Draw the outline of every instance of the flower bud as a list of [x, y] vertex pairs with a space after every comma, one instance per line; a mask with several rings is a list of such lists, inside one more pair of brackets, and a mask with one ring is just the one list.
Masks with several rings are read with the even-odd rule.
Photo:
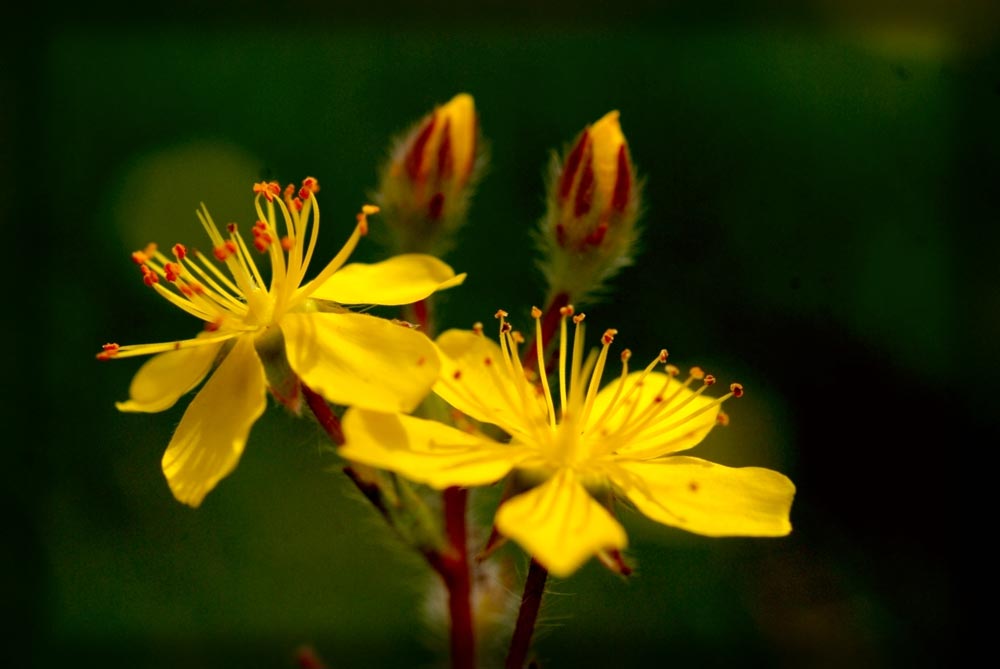
[[393, 229], [399, 249], [404, 252], [435, 252], [440, 255], [449, 245], [451, 235], [464, 221], [477, 170], [478, 122], [472, 95], [461, 93], [423, 118], [407, 134], [397, 141], [388, 162], [382, 172], [380, 186], [376, 199], [381, 208], [384, 220]]
[[552, 296], [567, 294], [570, 301], [582, 301], [599, 289], [602, 283], [622, 267], [632, 263], [632, 252], [637, 236], [636, 222], [638, 217], [640, 188], [636, 179], [626, 140], [620, 128], [618, 111], [612, 111], [582, 131], [565, 155], [554, 157], [549, 186], [547, 214], [543, 220], [540, 238], [543, 253], [542, 264]]

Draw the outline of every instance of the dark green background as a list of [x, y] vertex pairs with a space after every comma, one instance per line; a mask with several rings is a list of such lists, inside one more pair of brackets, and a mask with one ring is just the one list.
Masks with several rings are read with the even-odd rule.
[[[391, 137], [458, 91], [474, 94], [492, 159], [457, 248], [447, 259], [470, 279], [440, 301], [442, 325], [466, 327], [503, 307], [522, 321], [543, 296], [528, 235], [542, 213], [547, 156], [608, 110], [616, 107], [646, 187], [643, 250], [603, 304], [584, 305], [595, 328], [617, 327], [620, 342], [644, 358], [666, 346], [680, 365], [701, 364], [724, 381], [743, 380], [748, 397], [727, 407], [733, 421], [693, 453], [728, 464], [769, 466], [787, 473], [798, 484], [791, 537], [777, 540], [707, 540], [626, 516], [638, 574], [626, 583], [593, 564], [551, 587], [537, 648], [543, 667], [949, 665], [967, 648], [959, 572], [977, 574], [961, 528], [986, 494], [974, 473], [997, 444], [992, 401], [1000, 307], [997, 272], [1000, 79], [993, 17], [969, 2], [937, 15], [860, 14], [832, 1], [782, 15], [758, 8], [662, 9], [652, 3], [601, 9], [569, 3], [422, 14], [408, 6], [331, 8], [312, 3], [78, 12], [41, 11], [4, 27], [0, 133], [5, 201], [7, 380], [5, 603], [12, 609], [11, 666], [288, 667], [299, 644], [313, 644], [331, 667], [435, 666], [439, 645], [423, 611], [430, 572], [404, 552], [341, 477], [318, 429], [273, 407], [256, 426], [241, 464], [195, 512], [171, 499], [158, 460], [185, 405], [156, 416], [116, 413], [138, 361], [98, 364], [92, 356], [104, 342], [139, 343], [187, 336], [198, 326], [144, 288], [127, 254], [147, 242], [201, 244], [194, 208], [203, 200], [218, 219], [251, 223], [251, 182], [319, 177], [324, 215], [321, 255], [333, 254], [371, 191]], [[370, 260], [383, 253], [373, 237], [357, 255]]]

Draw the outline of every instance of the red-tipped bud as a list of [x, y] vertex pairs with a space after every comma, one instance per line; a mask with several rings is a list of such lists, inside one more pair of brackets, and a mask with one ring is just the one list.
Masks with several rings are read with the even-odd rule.
[[545, 270], [552, 292], [568, 292], [572, 299], [579, 299], [600, 287], [600, 283], [621, 267], [631, 262], [631, 253], [636, 237], [635, 224], [638, 213], [639, 194], [627, 142], [621, 129], [618, 111], [611, 111], [592, 125], [584, 129], [565, 153], [555, 160], [549, 190], [548, 212], [543, 222], [543, 238], [546, 255]]
[[462, 92], [424, 117], [410, 132], [399, 141], [383, 173], [379, 193], [379, 203], [385, 210], [385, 222], [397, 232], [399, 246], [405, 251], [439, 249], [447, 244], [446, 233], [453, 231], [464, 219], [477, 160], [478, 140], [478, 122], [473, 97]]

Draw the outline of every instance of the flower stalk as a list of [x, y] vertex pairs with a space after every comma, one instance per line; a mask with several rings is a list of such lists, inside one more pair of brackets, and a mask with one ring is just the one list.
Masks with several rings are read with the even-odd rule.
[[527, 576], [517, 619], [511, 643], [505, 663], [505, 669], [522, 669], [527, 658], [548, 574], [547, 570], [540, 564], [532, 558]]

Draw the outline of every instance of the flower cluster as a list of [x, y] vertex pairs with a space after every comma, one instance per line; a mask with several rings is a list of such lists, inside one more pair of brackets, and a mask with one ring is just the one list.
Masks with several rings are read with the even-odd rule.
[[[199, 386], [167, 446], [161, 468], [176, 499], [194, 507], [238, 464], [252, 426], [265, 410], [268, 395], [298, 416], [305, 402], [333, 440], [352, 480], [412, 548], [424, 555], [449, 589], [454, 666], [472, 666], [473, 634], [465, 511], [466, 489], [507, 481], [482, 560], [505, 538], [517, 543], [532, 559], [524, 603], [541, 582], [530, 574], [570, 576], [593, 556], [620, 573], [630, 572], [622, 554], [629, 540], [616, 512], [624, 505], [659, 523], [705, 536], [779, 537], [791, 532], [789, 514], [796, 488], [784, 474], [758, 467], [733, 468], [685, 454], [728, 418], [721, 405], [744, 394], [739, 382], [718, 394], [716, 377], [694, 366], [683, 374], [663, 348], [645, 364], [634, 368], [629, 348], [612, 354], [618, 330], [604, 329], [597, 347], [587, 350], [585, 315], [574, 307], [598, 295], [617, 270], [633, 261], [642, 190], [616, 110], [585, 128], [561, 155], [553, 158], [546, 213], [535, 233], [547, 294], [545, 309], [531, 307], [533, 326], [526, 335], [515, 329], [507, 311], [496, 311], [497, 339], [486, 336], [483, 325], [435, 333], [428, 306], [435, 292], [461, 285], [466, 278], [434, 255], [448, 250], [465, 219], [484, 156], [473, 98], [463, 93], [433, 110], [398, 140], [384, 167], [374, 205], [363, 206], [342, 249], [310, 276], [320, 228], [319, 183], [311, 176], [297, 186], [266, 182], [253, 185], [255, 216], [247, 237], [235, 222], [219, 227], [203, 204], [197, 215], [212, 245], [208, 255], [175, 243], [168, 255], [152, 244], [132, 255], [146, 286], [205, 325], [192, 339], [137, 345], [105, 344], [98, 359], [152, 356], [135, 374], [121, 412], [161, 412]], [[398, 254], [375, 264], [347, 263], [377, 213], [384, 217]], [[534, 616], [523, 607], [506, 666], [522, 666]], [[373, 316], [356, 307], [401, 307], [418, 322]], [[444, 522], [436, 521], [423, 495], [442, 490]], [[621, 366], [616, 378], [604, 384], [608, 364]]]

